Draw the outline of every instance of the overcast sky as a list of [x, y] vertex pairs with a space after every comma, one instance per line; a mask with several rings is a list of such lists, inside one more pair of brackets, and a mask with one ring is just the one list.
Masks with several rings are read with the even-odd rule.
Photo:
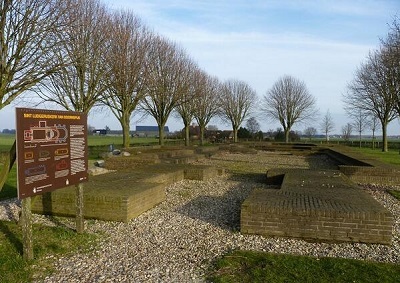
[[[336, 127], [335, 132], [340, 133], [342, 125], [350, 121], [343, 110], [342, 94], [346, 92], [346, 85], [354, 78], [354, 72], [370, 51], [379, 47], [379, 38], [384, 38], [388, 31], [388, 25], [396, 14], [400, 15], [400, 1], [338, 0], [289, 1], [247, 0], [102, 0], [111, 8], [132, 10], [153, 30], [180, 44], [202, 69], [223, 81], [232, 78], [245, 81], [262, 97], [280, 77], [286, 74], [291, 75], [305, 82], [311, 94], [315, 96], [321, 118], [329, 110], [335, 121]], [[109, 114], [102, 113], [90, 114], [89, 123], [98, 128], [108, 126], [113, 129], [120, 129], [118, 122]], [[10, 127], [9, 116], [13, 111], [13, 107], [7, 107], [6, 111], [0, 110], [0, 129]], [[262, 126], [262, 130], [274, 129], [279, 125], [265, 120], [260, 116], [258, 120]], [[174, 118], [170, 118], [167, 124], [173, 131], [182, 128], [182, 123]], [[135, 116], [130, 124], [133, 129], [138, 125], [157, 125], [153, 119], [138, 123]], [[391, 125], [391, 134], [400, 134], [400, 122], [394, 121]], [[307, 125], [297, 125], [295, 129], [302, 130], [309, 125], [319, 129], [318, 121]], [[210, 124], [220, 124], [217, 120]], [[221, 129], [229, 126], [219, 125]]]

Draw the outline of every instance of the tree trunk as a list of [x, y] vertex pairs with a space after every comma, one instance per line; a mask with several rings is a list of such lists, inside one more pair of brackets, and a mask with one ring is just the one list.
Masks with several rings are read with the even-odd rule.
[[362, 146], [362, 141], [361, 130], [359, 133], [359, 148], [363, 147]]
[[285, 143], [289, 143], [289, 137], [290, 131], [291, 130], [288, 129], [284, 130], [285, 136]]
[[387, 152], [388, 150], [387, 132], [387, 123], [382, 123], [382, 138], [383, 136], [382, 152]]
[[28, 198], [23, 199], [21, 204], [22, 208], [21, 215], [21, 226], [22, 230], [23, 246], [23, 258], [28, 261], [33, 259], [33, 242], [32, 223], [31, 202], [31, 197], [26, 197]]
[[164, 144], [164, 125], [159, 125], [159, 145], [163, 146]]
[[372, 134], [372, 149], [375, 149], [375, 132], [373, 129]]
[[238, 129], [237, 127], [233, 127], [233, 139], [234, 143], [237, 143], [238, 141]]
[[200, 145], [204, 145], [204, 138], [205, 126], [199, 125], [200, 133]]
[[191, 125], [187, 124], [185, 126], [185, 146], [189, 146], [190, 144], [190, 126]]
[[83, 215], [84, 206], [83, 189], [84, 191], [83, 185], [82, 183], [78, 183], [80, 184], [76, 185], [76, 232], [79, 233], [83, 233], [84, 231], [84, 213]]
[[121, 127], [122, 125], [123, 135], [123, 148], [129, 148], [130, 144], [130, 121], [129, 117], [123, 117], [122, 120]]

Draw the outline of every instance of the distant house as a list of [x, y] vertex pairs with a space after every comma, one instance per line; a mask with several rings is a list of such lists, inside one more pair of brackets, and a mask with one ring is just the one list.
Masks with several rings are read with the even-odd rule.
[[95, 135], [107, 135], [107, 130], [105, 129], [96, 129], [91, 132]]
[[[159, 135], [159, 133], [158, 126], [136, 126], [136, 135], [140, 137], [158, 137]], [[164, 129], [164, 135], [167, 136], [169, 135], [169, 130], [168, 126], [165, 126]]]

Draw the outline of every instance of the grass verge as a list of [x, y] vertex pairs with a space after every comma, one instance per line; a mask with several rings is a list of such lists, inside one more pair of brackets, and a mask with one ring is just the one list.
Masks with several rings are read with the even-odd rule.
[[[17, 174], [16, 165], [14, 164], [8, 175], [7, 180], [4, 185], [2, 189], [0, 189], [0, 201], [3, 200], [12, 198], [17, 197]], [[0, 170], [2, 170], [2, 166], [0, 164]]]
[[387, 192], [397, 199], [400, 200], [400, 191], [396, 190], [387, 190]]
[[319, 282], [400, 282], [400, 265], [334, 258], [316, 258], [303, 256], [281, 255], [260, 252], [240, 251], [234, 251], [224, 256], [216, 261], [208, 279], [213, 282]]
[[97, 236], [90, 234], [78, 234], [73, 230], [62, 227], [52, 227], [33, 225], [34, 260], [30, 262], [25, 261], [22, 256], [22, 234], [20, 226], [13, 222], [4, 221], [0, 221], [0, 282], [31, 282], [44, 277], [52, 272], [51, 265], [55, 255], [63, 255], [79, 251], [87, 251], [94, 246]]
[[390, 150], [387, 152], [383, 152], [379, 149], [363, 148], [351, 148], [354, 150], [360, 152], [366, 156], [371, 157], [385, 163], [396, 165], [400, 166], [400, 155], [398, 150]]

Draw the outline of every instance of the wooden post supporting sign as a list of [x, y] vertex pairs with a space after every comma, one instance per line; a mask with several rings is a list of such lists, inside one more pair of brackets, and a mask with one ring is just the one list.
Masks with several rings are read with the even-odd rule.
[[79, 233], [83, 233], [84, 231], [84, 221], [83, 206], [84, 208], [83, 201], [83, 184], [81, 183], [77, 185], [76, 186], [76, 232]]
[[31, 199], [32, 198], [28, 197], [23, 199], [21, 203], [22, 209], [20, 223], [22, 228], [23, 244], [23, 255], [24, 259], [29, 261], [33, 259], [33, 241], [32, 236], [33, 238], [32, 227], [32, 222], [31, 203]]

